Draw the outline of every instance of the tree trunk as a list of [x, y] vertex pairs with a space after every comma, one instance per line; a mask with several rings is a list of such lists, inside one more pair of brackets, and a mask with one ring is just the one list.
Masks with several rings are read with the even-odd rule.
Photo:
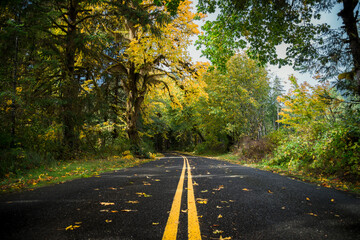
[[75, 76], [75, 56], [77, 48], [76, 45], [76, 31], [77, 9], [78, 5], [76, 0], [69, 0], [68, 17], [68, 23], [66, 39], [65, 46], [65, 60], [64, 73], [63, 98], [64, 102], [63, 107], [63, 119], [64, 135], [63, 144], [65, 147], [64, 151], [69, 151], [71, 153], [77, 149], [79, 144], [79, 139], [75, 130], [78, 114], [79, 114], [77, 106], [78, 102], [79, 84]]
[[[343, 21], [347, 35], [348, 35], [351, 54], [353, 59], [354, 69], [355, 92], [359, 95], [360, 95], [360, 39], [358, 33], [356, 20], [357, 16], [355, 16], [354, 15], [354, 10], [358, 3], [358, 0], [343, 0], [343, 3], [344, 9], [339, 12], [338, 15], [339, 16], [343, 19]], [[356, 15], [359, 13], [357, 11]]]
[[18, 36], [16, 36], [15, 39], [15, 51], [13, 71], [13, 80], [12, 84], [14, 97], [13, 96], [11, 107], [11, 140], [10, 147], [15, 147], [16, 126], [16, 97], [15, 97], [17, 92], [16, 87], [17, 89], [18, 68]]
[[127, 95], [126, 112], [127, 132], [130, 142], [132, 150], [135, 154], [140, 154], [140, 140], [137, 123], [138, 123], [141, 106], [144, 100], [144, 94], [140, 93], [137, 82], [138, 83], [140, 76], [139, 74], [133, 71], [129, 76], [128, 87], [126, 90]]
[[114, 139], [118, 138], [119, 134], [117, 128], [118, 121], [117, 114], [117, 108], [116, 108], [119, 104], [119, 93], [120, 85], [119, 87], [120, 78], [121, 77], [117, 76], [115, 78], [114, 96], [114, 101], [113, 101], [115, 106], [114, 109], [114, 116], [115, 116], [113, 120], [114, 122], [114, 128], [112, 132], [112, 138]]

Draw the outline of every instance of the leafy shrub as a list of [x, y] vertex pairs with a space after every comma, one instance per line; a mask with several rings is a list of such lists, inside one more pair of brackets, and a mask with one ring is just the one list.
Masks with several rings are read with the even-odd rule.
[[346, 175], [350, 174], [355, 175], [360, 175], [360, 142], [353, 142], [349, 134], [349, 129], [342, 126], [331, 129], [329, 129], [315, 145], [313, 151], [316, 158], [310, 167], [319, 171], [330, 174], [335, 174]]
[[275, 165], [286, 166], [292, 168], [299, 168], [312, 162], [313, 157], [311, 149], [313, 145], [309, 141], [305, 141], [301, 136], [291, 136], [286, 138], [279, 142], [280, 145], [277, 147], [273, 154], [273, 158], [271, 159], [270, 163]]
[[56, 162], [50, 154], [44, 155], [31, 151], [26, 151], [21, 148], [15, 148], [9, 150], [0, 152], [0, 158], [1, 162], [0, 167], [0, 178], [3, 178], [5, 175], [10, 173], [15, 174], [21, 174], [25, 170], [34, 169], [50, 165]]
[[258, 140], [254, 140], [249, 137], [245, 137], [240, 140], [238, 144], [233, 151], [234, 151], [235, 154], [239, 156], [241, 160], [243, 160], [247, 162], [257, 162], [262, 160], [265, 156], [271, 152], [273, 148], [273, 144], [271, 139], [269, 138], [263, 138]]
[[212, 139], [207, 141], [206, 141], [199, 144], [195, 147], [195, 152], [196, 154], [213, 153], [225, 153], [227, 150], [227, 145], [214, 139]]

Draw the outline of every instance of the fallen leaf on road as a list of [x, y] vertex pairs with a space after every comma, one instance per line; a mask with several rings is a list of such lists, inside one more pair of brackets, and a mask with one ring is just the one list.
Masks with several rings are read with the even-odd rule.
[[220, 236], [219, 240], [231, 240], [232, 238], [231, 237], [227, 237], [223, 238], [224, 237]]
[[68, 230], [76, 230], [74, 229], [81, 227], [78, 225], [71, 225], [65, 228], [66, 232]]
[[312, 213], [306, 213], [309, 215], [317, 217], [319, 215]]
[[207, 204], [208, 199], [197, 198], [197, 200], [196, 198], [197, 203], [202, 204]]
[[104, 221], [107, 223], [111, 223], [112, 221], [113, 220], [108, 220], [108, 219]]
[[111, 213], [117, 213], [119, 211], [115, 210], [112, 210]]
[[220, 191], [220, 190], [225, 188], [223, 187], [225, 186], [221, 185], [217, 188], [215, 188], [212, 190]]
[[159, 225], [159, 222], [153, 222], [152, 225], [155, 225], [153, 226], [158, 225]]
[[335, 200], [333, 199], [331, 199], [331, 202], [335, 202]]
[[285, 210], [287, 208], [284, 206], [280, 208], [283, 210]]
[[124, 212], [136, 212], [137, 210], [126, 209], [124, 209], [120, 211]]
[[139, 201], [128, 201], [125, 203], [135, 204], [139, 203]]
[[154, 179], [154, 181], [158, 181], [157, 182], [161, 180], [159, 179]]
[[216, 206], [216, 208], [221, 209], [223, 207], [219, 206]]
[[205, 193], [209, 191], [207, 190], [202, 190], [201, 193]]
[[100, 210], [100, 212], [109, 212], [109, 210], [107, 209], [104, 209]]
[[109, 202], [100, 202], [101, 205], [106, 206], [111, 205], [115, 205], [115, 203]]
[[268, 193], [272, 194], [274, 193], [270, 190], [268, 190]]
[[117, 190], [117, 188], [111, 187], [107, 189], [111, 190]]
[[307, 196], [306, 199], [307, 201], [311, 201], [310, 200]]
[[194, 186], [198, 186], [198, 183], [194, 181], [193, 184]]
[[220, 213], [217, 218], [218, 218], [218, 219], [223, 217]]
[[213, 234], [219, 234], [224, 232], [221, 230], [215, 230], [214, 229]]
[[226, 203], [227, 204], [229, 202], [225, 201], [221, 201], [221, 203]]
[[152, 185], [148, 182], [144, 181], [143, 183], [145, 187], [146, 186]]
[[189, 210], [187, 209], [185, 210], [181, 210], [181, 212], [185, 213]]
[[145, 193], [139, 192], [135, 193], [140, 197], [150, 197], [153, 195], [149, 195]]
[[251, 191], [249, 189], [245, 188], [241, 189], [244, 191]]

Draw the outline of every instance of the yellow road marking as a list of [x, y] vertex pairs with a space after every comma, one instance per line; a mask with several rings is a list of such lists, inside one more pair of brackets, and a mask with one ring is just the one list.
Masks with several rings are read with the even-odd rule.
[[183, 167], [179, 182], [177, 188], [174, 198], [169, 216], [162, 239], [165, 240], [175, 240], [177, 236], [177, 233], [179, 221], [181, 203], [181, 199], [183, 190], [185, 171], [186, 167], [185, 158], [184, 160]]
[[187, 163], [188, 177], [188, 198], [187, 196], [188, 202], [188, 239], [191, 240], [196, 240], [201, 239], [200, 229], [199, 224], [196, 206], [195, 201], [193, 186], [191, 171], [189, 162], [187, 158], [185, 157]]
[[195, 199], [191, 171], [189, 162], [187, 158], [183, 157], [184, 161], [182, 171], [177, 188], [174, 198], [169, 216], [162, 239], [165, 240], [176, 240], [179, 222], [180, 211], [183, 188], [185, 176], [185, 169], [187, 169], [188, 175], [188, 184], [187, 188], [188, 192], [187, 200], [188, 210], [188, 240], [201, 240], [201, 236], [198, 218]]

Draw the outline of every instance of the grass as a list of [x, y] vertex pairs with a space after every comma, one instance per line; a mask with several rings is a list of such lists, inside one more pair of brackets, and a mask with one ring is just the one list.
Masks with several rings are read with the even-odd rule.
[[6, 174], [4, 178], [0, 180], [0, 192], [3, 193], [25, 190], [32, 190], [36, 188], [48, 185], [63, 183], [67, 181], [79, 178], [95, 177], [99, 175], [100, 173], [112, 171], [124, 168], [136, 166], [153, 160], [156, 158], [148, 159], [138, 159], [127, 156], [123, 157], [113, 156], [102, 159], [86, 158], [79, 160], [65, 161], [55, 162], [49, 165], [27, 170], [17, 174], [11, 173]]
[[345, 181], [340, 179], [336, 176], [330, 176], [320, 175], [316, 173], [297, 169], [292, 169], [279, 166], [274, 166], [270, 165], [265, 161], [260, 161], [242, 160], [236, 155], [232, 153], [220, 154], [205, 154], [201, 156], [207, 157], [214, 158], [218, 160], [226, 161], [232, 163], [237, 164], [272, 172], [281, 175], [287, 176], [293, 179], [301, 180], [302, 181], [312, 183], [328, 188], [333, 188], [339, 190], [357, 194], [360, 194], [360, 186], [359, 182], [355, 182]]

